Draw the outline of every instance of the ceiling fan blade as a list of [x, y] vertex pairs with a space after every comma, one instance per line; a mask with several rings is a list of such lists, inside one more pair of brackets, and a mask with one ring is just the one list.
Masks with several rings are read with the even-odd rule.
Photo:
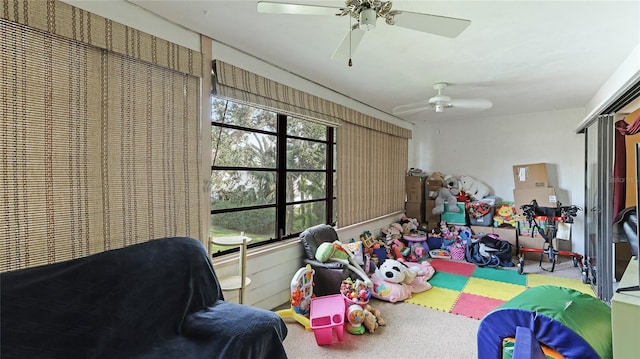
[[405, 105], [397, 106], [392, 109], [392, 114], [397, 115], [408, 115], [416, 113], [423, 110], [430, 109], [430, 105], [428, 101], [422, 100], [422, 101]]
[[350, 55], [354, 54], [356, 50], [366, 31], [362, 30], [357, 27], [355, 27], [347, 33], [345, 37], [340, 44], [336, 49], [331, 57], [333, 59], [349, 59]]
[[393, 18], [393, 25], [394, 25], [446, 37], [455, 38], [470, 25], [471, 21], [469, 20], [447, 17], [435, 15], [402, 11], [398, 11]]
[[451, 102], [452, 107], [456, 108], [471, 109], [486, 110], [492, 108], [493, 104], [490, 100], [484, 99], [453, 99]]
[[257, 2], [257, 11], [260, 13], [285, 14], [319, 15], [335, 15], [341, 12], [339, 7], [334, 7], [311, 5], [297, 4], [261, 1]]

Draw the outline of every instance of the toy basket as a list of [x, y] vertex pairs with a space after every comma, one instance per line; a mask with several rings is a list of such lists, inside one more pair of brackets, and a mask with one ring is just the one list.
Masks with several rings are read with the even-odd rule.
[[465, 260], [465, 256], [466, 246], [461, 242], [459, 241], [449, 246], [449, 250], [451, 257], [451, 259], [460, 260]]
[[346, 308], [347, 307], [348, 307], [355, 304], [358, 305], [363, 306], [369, 303], [369, 301], [368, 299], [363, 301], [364, 300], [358, 300], [354, 301], [354, 300], [344, 295], [342, 295], [345, 301]]
[[[362, 283], [358, 284], [358, 282], [354, 283], [349, 279], [342, 281], [340, 289], [340, 293], [344, 299], [345, 303], [347, 307], [354, 304], [361, 305], [366, 305], [369, 301], [371, 297], [371, 291]], [[355, 295], [355, 298], [351, 297]]]
[[345, 301], [345, 304], [347, 307], [354, 304], [358, 305], [363, 306], [369, 303], [369, 299], [371, 298], [371, 293], [369, 289], [366, 289], [367, 294], [365, 298], [366, 299], [358, 298], [351, 298], [344, 294], [342, 294], [343, 297]]

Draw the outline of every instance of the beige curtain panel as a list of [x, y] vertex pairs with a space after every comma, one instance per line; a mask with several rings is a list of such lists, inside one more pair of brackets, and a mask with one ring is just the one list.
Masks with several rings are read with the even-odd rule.
[[0, 147], [2, 151], [0, 163], [0, 217], [3, 223], [0, 238], [0, 271], [7, 271], [62, 261], [167, 236], [189, 236], [197, 238], [208, 220], [200, 215], [202, 206], [207, 206], [198, 181], [199, 161], [199, 124], [201, 101], [200, 77], [202, 63], [200, 53], [173, 45], [57, 1], [6, 1], [0, 4], [0, 89], [6, 104], [0, 107]]
[[346, 123], [338, 129], [337, 144], [338, 165], [337, 170], [338, 184], [337, 188], [338, 216], [338, 226], [343, 227], [355, 224], [386, 215], [404, 210], [405, 190], [405, 176], [408, 160], [408, 141], [403, 138], [392, 136], [370, 129], [362, 127], [350, 123]]

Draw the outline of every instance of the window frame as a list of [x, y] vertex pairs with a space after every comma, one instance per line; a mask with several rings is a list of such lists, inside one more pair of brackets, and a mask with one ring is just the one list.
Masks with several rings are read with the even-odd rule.
[[[219, 209], [210, 209], [210, 218], [216, 214], [237, 212], [269, 208], [275, 208], [275, 223], [271, 239], [250, 243], [248, 247], [253, 248], [284, 240], [298, 236], [301, 232], [286, 233], [287, 224], [286, 219], [288, 206], [295, 205], [321, 202], [325, 204], [324, 224], [335, 225], [337, 213], [334, 208], [334, 203], [336, 202], [335, 189], [336, 168], [335, 164], [336, 140], [336, 129], [323, 123], [317, 122], [319, 126], [324, 126], [326, 131], [324, 140], [287, 134], [287, 122], [289, 118], [312, 122], [305, 118], [285, 114], [277, 110], [263, 108], [259, 105], [241, 102], [236, 100], [212, 96], [212, 107], [216, 100], [228, 101], [243, 106], [248, 106], [276, 113], [276, 132], [217, 121], [214, 118], [212, 109], [211, 126], [212, 134], [223, 129], [236, 130], [272, 136], [276, 137], [276, 168], [260, 167], [228, 166], [219, 166], [214, 163], [217, 156], [213, 156], [211, 160], [211, 176], [214, 171], [240, 171], [263, 172], [275, 172], [276, 182], [276, 198], [274, 204], [265, 204]], [[325, 144], [325, 164], [324, 169], [288, 169], [287, 164], [287, 143], [289, 139]], [[287, 201], [287, 174], [300, 172], [309, 173], [324, 173], [325, 182], [325, 197], [295, 201]], [[216, 257], [233, 252], [238, 251], [237, 247], [213, 252], [211, 256]], [[216, 148], [216, 140], [212, 135], [212, 148]], [[217, 141], [222, 140], [218, 137]]]

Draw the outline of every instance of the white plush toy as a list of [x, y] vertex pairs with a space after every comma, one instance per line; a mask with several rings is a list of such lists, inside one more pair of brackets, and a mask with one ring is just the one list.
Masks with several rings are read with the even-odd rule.
[[427, 281], [435, 274], [435, 270], [427, 260], [420, 263], [410, 262], [402, 262], [391, 259], [386, 259], [375, 272], [371, 277], [373, 284], [372, 296], [384, 300], [394, 303], [412, 297], [412, 293], [418, 293], [430, 289], [432, 285]]
[[469, 176], [460, 176], [460, 182], [462, 186], [462, 190], [470, 196], [471, 200], [477, 201], [489, 195], [489, 189], [487, 185]]

